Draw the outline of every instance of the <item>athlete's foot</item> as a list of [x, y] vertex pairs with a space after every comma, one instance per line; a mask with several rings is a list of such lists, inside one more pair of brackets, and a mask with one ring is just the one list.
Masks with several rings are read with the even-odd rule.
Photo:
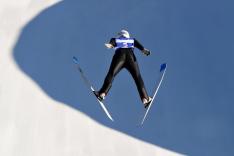
[[102, 94], [99, 94], [101, 99], [104, 100], [106, 95], [105, 93], [100, 93]]
[[105, 99], [106, 94], [104, 93], [99, 93], [98, 91], [94, 91], [95, 96], [101, 101]]
[[151, 103], [152, 99], [153, 98], [149, 97], [147, 98], [149, 99], [143, 98], [143, 100], [142, 100], [145, 108], [148, 108], [149, 104]]

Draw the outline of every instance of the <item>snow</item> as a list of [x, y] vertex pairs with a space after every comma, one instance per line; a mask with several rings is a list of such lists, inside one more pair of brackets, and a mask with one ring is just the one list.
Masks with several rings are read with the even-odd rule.
[[[134, 155], [134, 156], [149, 155], [159, 155], [168, 156], [181, 155], [169, 150], [128, 135], [117, 130], [113, 129], [98, 122], [85, 113], [71, 107], [60, 101], [53, 98], [49, 95], [30, 77], [22, 71], [13, 56], [15, 48], [21, 37], [23, 29], [27, 26], [27, 24], [42, 12], [60, 1], [52, 0], [0, 0], [0, 54], [0, 118], [0, 155], [5, 156], [50, 156], [54, 155], [59, 156], [96, 156], [100, 155], [105, 156]], [[93, 100], [94, 106], [97, 102]], [[101, 110], [96, 110], [101, 112]]]

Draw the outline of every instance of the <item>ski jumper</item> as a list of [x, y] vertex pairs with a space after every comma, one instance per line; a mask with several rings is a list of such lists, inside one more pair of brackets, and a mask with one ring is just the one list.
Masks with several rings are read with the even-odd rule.
[[99, 93], [103, 93], [107, 94], [111, 87], [115, 76], [118, 74], [121, 69], [126, 68], [132, 76], [134, 80], [138, 90], [141, 99], [145, 98], [148, 99], [148, 95], [146, 91], [144, 83], [142, 79], [138, 65], [136, 58], [134, 54], [134, 47], [138, 48], [140, 50], [144, 50], [144, 47], [134, 38], [126, 38], [122, 37], [120, 38], [111, 38], [110, 42], [109, 43], [114, 46], [115, 50], [116, 49], [108, 72], [106, 76], [102, 87], [99, 92]]

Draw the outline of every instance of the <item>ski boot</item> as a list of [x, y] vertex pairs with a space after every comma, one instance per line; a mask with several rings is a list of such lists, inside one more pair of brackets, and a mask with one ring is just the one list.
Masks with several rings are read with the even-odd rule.
[[152, 99], [151, 97], [148, 97], [148, 99], [145, 98], [142, 100], [145, 108], [148, 108], [149, 104], [151, 103]]
[[103, 101], [105, 98], [105, 93], [101, 93], [100, 95], [99, 91], [93, 91], [93, 92], [98, 99], [98, 100]]

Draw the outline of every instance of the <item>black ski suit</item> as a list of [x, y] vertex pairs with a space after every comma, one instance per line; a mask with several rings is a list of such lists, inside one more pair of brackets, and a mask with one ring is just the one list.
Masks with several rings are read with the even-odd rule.
[[[114, 56], [113, 56], [111, 64], [108, 72], [104, 81], [104, 83], [101, 89], [100, 89], [99, 93], [103, 93], [107, 94], [112, 85], [114, 78], [122, 68], [126, 68], [129, 71], [133, 78], [136, 84], [141, 99], [145, 98], [148, 99], [148, 95], [146, 91], [144, 83], [142, 79], [138, 65], [136, 58], [134, 54], [134, 48], [118, 48], [115, 52]], [[134, 47], [135, 47], [142, 51], [144, 48], [135, 38], [134, 40]], [[109, 43], [115, 47], [116, 47], [116, 42], [115, 38], [112, 38]]]

